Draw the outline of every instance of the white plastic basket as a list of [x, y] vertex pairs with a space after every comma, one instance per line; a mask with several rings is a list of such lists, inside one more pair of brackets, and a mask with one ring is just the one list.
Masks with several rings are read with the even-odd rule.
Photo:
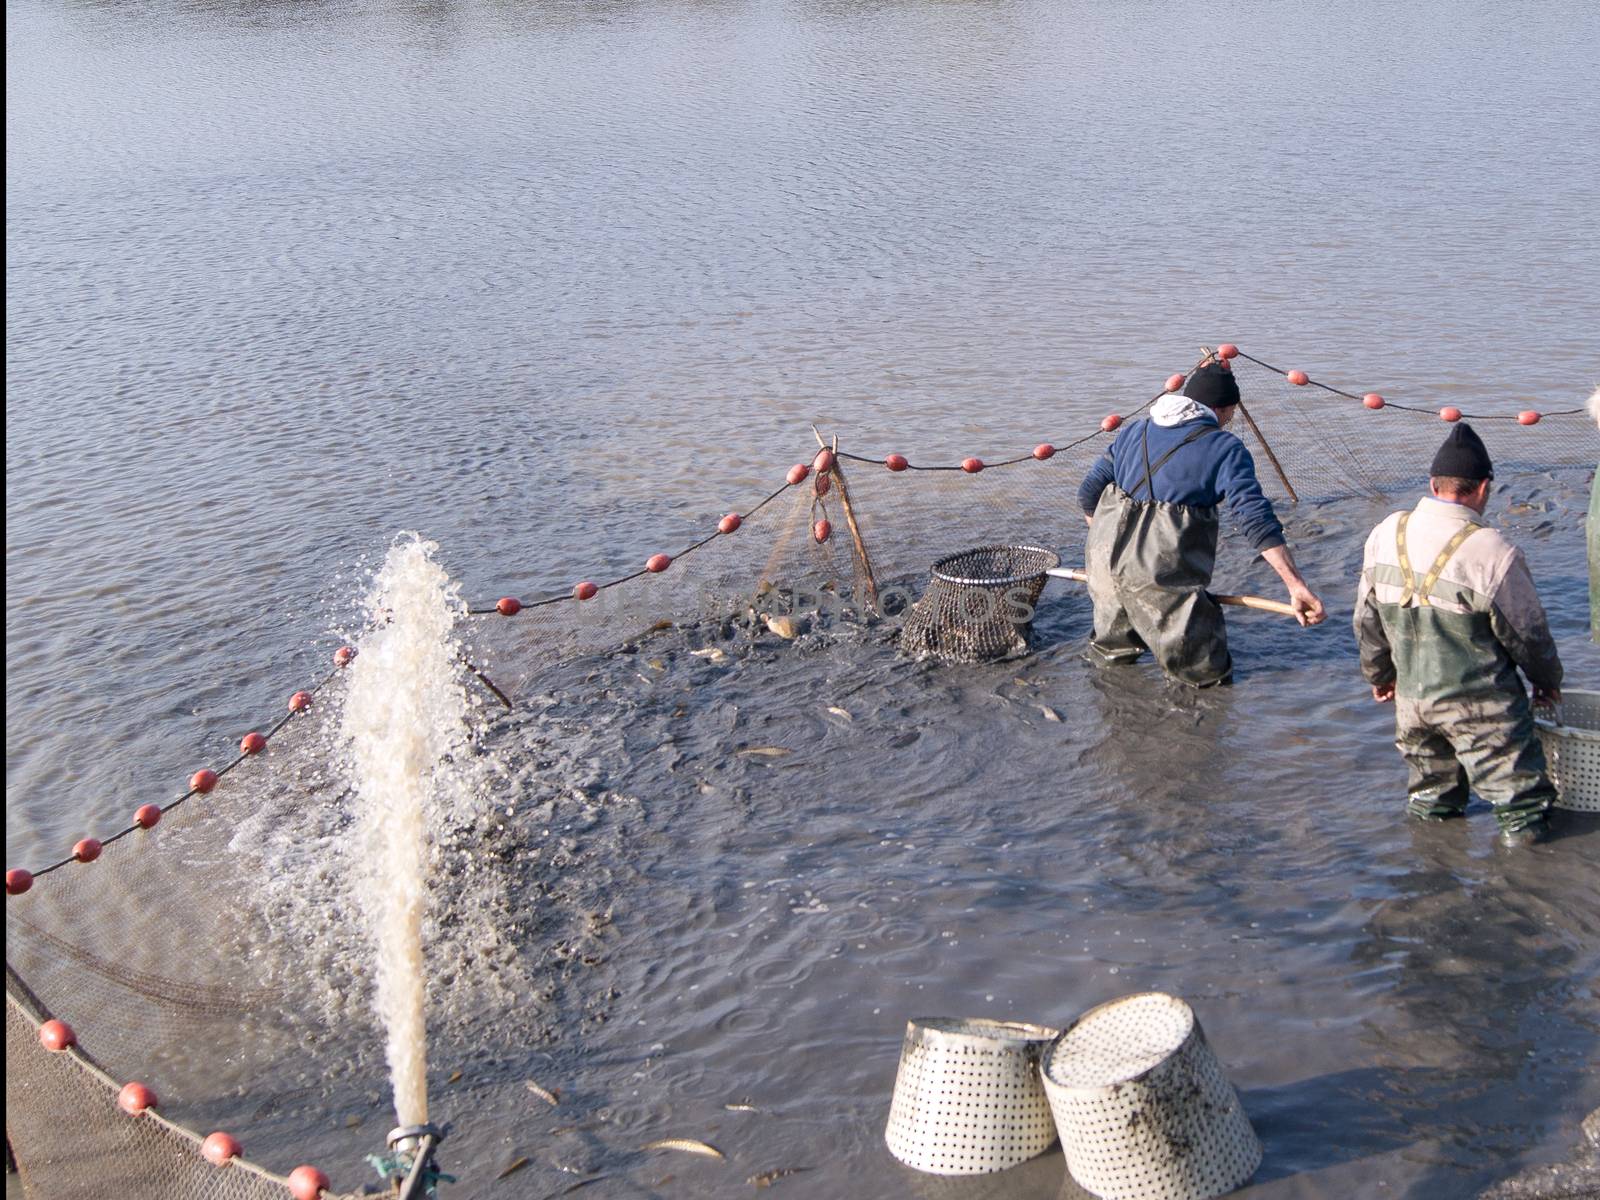
[[1550, 773], [1558, 792], [1557, 807], [1579, 811], [1600, 812], [1600, 691], [1566, 691], [1551, 716], [1536, 716], [1536, 722], [1549, 764]]
[[1103, 1200], [1208, 1200], [1242, 1186], [1262, 1162], [1262, 1147], [1188, 1004], [1175, 996], [1143, 992], [1092, 1008], [1069, 1027], [1047, 1052], [1041, 1070], [1071, 1177]]
[[1039, 1074], [1039, 1060], [1058, 1031], [1042, 1026], [982, 1019], [915, 1018], [908, 1023], [885, 1136], [890, 1153], [908, 1166], [937, 1175], [975, 1175], [1003, 1170], [1037, 1156], [1055, 1142], [1056, 1133]]

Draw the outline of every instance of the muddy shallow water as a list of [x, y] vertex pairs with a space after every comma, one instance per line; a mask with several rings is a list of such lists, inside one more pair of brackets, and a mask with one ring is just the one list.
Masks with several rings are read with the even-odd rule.
[[[1239, 674], [1234, 689], [1191, 694], [1162, 682], [1149, 667], [1096, 673], [1080, 660], [1089, 615], [1082, 594], [1051, 584], [1027, 659], [978, 667], [944, 667], [897, 656], [890, 627], [829, 624], [796, 641], [700, 627], [666, 630], [550, 672], [518, 713], [497, 719], [488, 742], [533, 792], [503, 832], [525, 867], [551, 1021], [537, 1053], [493, 1055], [436, 1092], [436, 1107], [461, 1127], [446, 1147], [470, 1194], [544, 1194], [593, 1176], [602, 1195], [743, 1194], [747, 1177], [778, 1168], [807, 1168], [776, 1183], [799, 1195], [1055, 1196], [1063, 1187], [1060, 1153], [986, 1181], [942, 1181], [898, 1167], [880, 1140], [905, 1020], [918, 1015], [977, 1015], [1058, 1024], [1115, 995], [1160, 988], [1192, 1001], [1267, 1148], [1251, 1196], [1456, 1195], [1576, 1144], [1576, 1122], [1600, 1100], [1593, 1068], [1600, 1031], [1600, 820], [1568, 814], [1559, 841], [1520, 853], [1498, 847], [1487, 809], [1447, 827], [1405, 822], [1387, 709], [1370, 703], [1355, 673], [1346, 596], [1319, 631], [1246, 614], [1230, 620]], [[1600, 683], [1600, 655], [1580, 640], [1582, 563], [1575, 522], [1584, 480], [1573, 474], [1509, 488], [1498, 504], [1538, 571], [1577, 685]], [[1301, 554], [1312, 577], [1349, 577], [1366, 527], [1385, 506], [1344, 500], [1291, 518], [1324, 530]], [[701, 1137], [728, 1153], [727, 1163], [636, 1149], [661, 1136]], [[525, 1077], [562, 1091], [559, 1109], [529, 1098]], [[492, 1176], [525, 1155], [515, 1186]]]
[[[369, 564], [399, 528], [425, 531], [473, 601], [623, 574], [772, 488], [818, 422], [856, 450], [940, 461], [1011, 455], [1132, 408], [1219, 338], [1390, 400], [1499, 412], [1572, 407], [1593, 377], [1592, 88], [1578, 53], [1600, 10], [1579, 0], [1522, 7], [1508, 39], [1504, 6], [982, 4], [449, 3], [7, 0], [7, 864], [43, 862], [164, 798], [328, 668]], [[1447, 828], [1406, 824], [1387, 712], [1365, 698], [1347, 620], [1362, 538], [1390, 504], [1346, 498], [1286, 512], [1301, 562], [1334, 611], [1319, 631], [1235, 615], [1236, 688], [1199, 695], [1169, 689], [1145, 667], [1098, 675], [1079, 660], [1089, 621], [1082, 593], [1052, 582], [1028, 659], [970, 669], [900, 659], [889, 626], [827, 621], [797, 640], [682, 626], [550, 666], [547, 646], [472, 628], [468, 643], [519, 702], [507, 715], [484, 695], [480, 800], [446, 830], [430, 1082], [457, 1196], [727, 1194], [770, 1169], [795, 1196], [1055, 1197], [1063, 1185], [1060, 1152], [986, 1182], [919, 1177], [889, 1160], [881, 1136], [906, 1018], [974, 1014], [1058, 1024], [1116, 994], [1161, 987], [1191, 1000], [1267, 1148], [1252, 1196], [1451, 1196], [1567, 1150], [1599, 1096], [1600, 828], [1571, 819], [1561, 840], [1515, 855], [1498, 848], [1487, 811]], [[296, 730], [185, 827], [179, 815], [7, 906], [49, 915], [115, 962], [226, 988], [282, 986], [305, 1026], [223, 1006], [201, 1054], [182, 1021], [85, 973], [59, 992], [121, 1075], [148, 1074], [176, 1116], [238, 1130], [252, 1155], [281, 1170], [309, 1158], [355, 1187], [389, 1122], [380, 1044], [364, 1013], [364, 961], [338, 906], [347, 818], [314, 739]], [[1584, 639], [1583, 470], [1506, 472], [1492, 513], [1528, 551], [1576, 686], [1600, 687], [1600, 657]], [[1004, 526], [1068, 550], [1079, 535], [1069, 502], [997, 481], [982, 513], [953, 489], [991, 487], [992, 473], [954, 483], [876, 545], [899, 578]], [[1397, 460], [1394, 411], [1325, 439], [1328, 397], [1279, 388], [1261, 414], [1315, 459], [1327, 449]], [[1499, 427], [1529, 463], [1600, 454], [1590, 426]], [[1272, 576], [1232, 553], [1218, 586], [1277, 594]], [[670, 1134], [714, 1142], [725, 1163], [637, 1149]]]

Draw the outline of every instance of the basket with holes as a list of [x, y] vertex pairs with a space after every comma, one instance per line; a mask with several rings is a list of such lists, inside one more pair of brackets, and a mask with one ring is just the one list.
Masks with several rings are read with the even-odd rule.
[[1056, 1133], [1039, 1074], [1040, 1059], [1058, 1031], [1043, 1026], [983, 1019], [916, 1018], [908, 1022], [886, 1130], [887, 1147], [898, 1160], [915, 1169], [939, 1175], [976, 1175], [1004, 1170], [1036, 1156], [1054, 1144]]
[[1558, 793], [1557, 807], [1584, 812], [1600, 812], [1600, 692], [1574, 690], [1563, 692], [1561, 701], [1551, 709], [1537, 710], [1536, 724], [1545, 750], [1551, 776]]
[[1046, 1052], [1041, 1071], [1071, 1177], [1086, 1189], [1105, 1200], [1207, 1200], [1241, 1187], [1254, 1173], [1262, 1160], [1262, 1147], [1187, 1002], [1163, 993], [1143, 993], [1118, 999], [1091, 1009], [1065, 1030]]

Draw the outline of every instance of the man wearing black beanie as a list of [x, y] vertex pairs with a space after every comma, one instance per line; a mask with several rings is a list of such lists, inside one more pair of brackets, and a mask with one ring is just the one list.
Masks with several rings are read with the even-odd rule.
[[1395, 704], [1397, 745], [1409, 769], [1408, 813], [1421, 820], [1442, 820], [1464, 814], [1470, 787], [1494, 807], [1505, 842], [1515, 844], [1540, 839], [1555, 796], [1519, 669], [1532, 687], [1535, 701], [1559, 700], [1562, 666], [1523, 553], [1482, 520], [1494, 475], [1488, 451], [1472, 427], [1458, 423], [1436, 453], [1431, 466], [1431, 493], [1411, 511], [1388, 516], [1367, 539], [1354, 619], [1363, 672], [1376, 702]]
[[1095, 616], [1090, 659], [1104, 665], [1132, 662], [1149, 648], [1168, 676], [1196, 687], [1228, 682], [1232, 668], [1222, 611], [1209, 593], [1219, 534], [1219, 507], [1224, 501], [1246, 538], [1282, 579], [1301, 625], [1315, 625], [1326, 619], [1323, 605], [1298, 572], [1272, 505], [1261, 490], [1249, 450], [1226, 429], [1239, 405], [1240, 389], [1227, 364], [1212, 360], [1191, 373], [1181, 394], [1164, 395], [1145, 418], [1126, 423], [1106, 454], [1088, 471], [1077, 496], [1090, 527], [1085, 563]]

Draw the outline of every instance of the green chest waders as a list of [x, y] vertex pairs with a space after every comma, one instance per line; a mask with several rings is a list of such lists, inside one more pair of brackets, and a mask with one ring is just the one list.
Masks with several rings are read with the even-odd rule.
[[1169, 676], [1197, 687], [1219, 683], [1229, 678], [1231, 667], [1222, 612], [1207, 592], [1215, 560], [1219, 526], [1217, 509], [1155, 501], [1153, 484], [1161, 468], [1181, 449], [1218, 429], [1204, 423], [1153, 462], [1149, 459], [1147, 421], [1140, 437], [1144, 474], [1129, 492], [1113, 484], [1101, 495], [1086, 545], [1087, 572], [1095, 613], [1091, 658], [1104, 663], [1130, 662], [1148, 648]]

